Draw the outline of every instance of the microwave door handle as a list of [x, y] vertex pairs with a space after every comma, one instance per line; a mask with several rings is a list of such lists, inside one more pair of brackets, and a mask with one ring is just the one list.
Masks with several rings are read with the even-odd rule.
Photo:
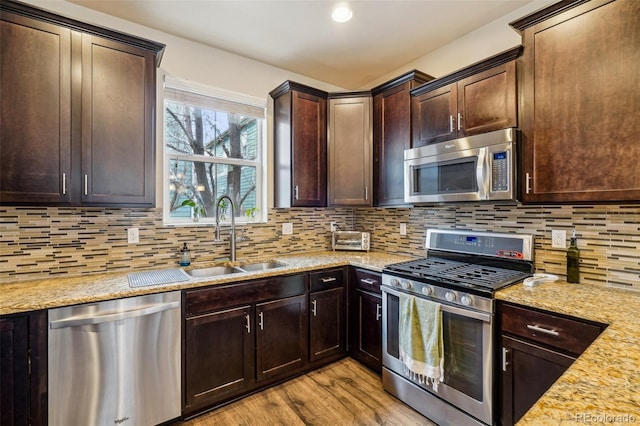
[[478, 195], [480, 200], [486, 200], [488, 192], [490, 182], [490, 167], [489, 162], [488, 147], [483, 147], [478, 150], [478, 161], [476, 167], [476, 175], [478, 190]]

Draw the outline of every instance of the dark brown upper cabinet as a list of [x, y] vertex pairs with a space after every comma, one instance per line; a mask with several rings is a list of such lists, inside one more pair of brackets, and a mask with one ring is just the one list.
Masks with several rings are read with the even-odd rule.
[[286, 81], [281, 85], [269, 93], [274, 100], [274, 203], [276, 208], [303, 207], [325, 207], [327, 202], [327, 96], [327, 92], [290, 81]]
[[411, 91], [412, 137], [412, 148], [510, 127], [517, 127], [516, 59], [523, 49], [518, 46], [448, 75], [428, 82]]
[[155, 69], [160, 60], [164, 45], [66, 18], [20, 3], [2, 0], [0, 4], [0, 53], [0, 205], [33, 205], [150, 206], [155, 205]]
[[522, 178], [524, 203], [634, 202], [640, 201], [640, 145], [637, 140], [640, 129], [640, 74], [637, 67], [640, 62], [640, 2], [634, 0], [563, 1], [511, 23], [512, 27], [521, 33], [523, 41], [520, 124], [522, 132], [523, 159]]
[[411, 148], [411, 90], [434, 78], [415, 69], [394, 79], [373, 88], [371, 92], [373, 97], [373, 202], [375, 206], [390, 206], [404, 204], [404, 177], [403, 172], [404, 150]]

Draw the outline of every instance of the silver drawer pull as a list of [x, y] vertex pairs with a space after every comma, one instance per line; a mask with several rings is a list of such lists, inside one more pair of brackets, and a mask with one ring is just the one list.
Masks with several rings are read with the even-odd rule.
[[333, 277], [323, 277], [319, 279], [324, 283], [327, 283], [332, 282], [337, 280], [337, 278]]
[[559, 334], [556, 330], [543, 328], [537, 325], [532, 325], [528, 324], [527, 327], [528, 329], [546, 334], [556, 336], [560, 335]]
[[382, 306], [380, 304], [376, 304], [376, 321], [380, 321], [380, 320], [382, 316]]
[[371, 285], [375, 285], [377, 282], [376, 280], [368, 279], [360, 279], [361, 282], [365, 284]]

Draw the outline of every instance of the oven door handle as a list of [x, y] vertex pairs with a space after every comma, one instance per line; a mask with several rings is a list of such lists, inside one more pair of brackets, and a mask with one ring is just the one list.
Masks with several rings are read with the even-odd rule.
[[[470, 309], [460, 308], [455, 306], [444, 304], [440, 302], [434, 301], [436, 303], [440, 303], [442, 311], [445, 312], [457, 315], [482, 321], [488, 323], [492, 323], [492, 314], [476, 311]], [[409, 294], [400, 292], [385, 286], [382, 286], [382, 293], [388, 293], [398, 297], [401, 295], [411, 295]], [[413, 297], [419, 297], [418, 295]]]

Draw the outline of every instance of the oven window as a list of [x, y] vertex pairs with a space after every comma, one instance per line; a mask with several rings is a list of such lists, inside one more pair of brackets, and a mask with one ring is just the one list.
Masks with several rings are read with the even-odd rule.
[[483, 341], [483, 321], [443, 312], [443, 338], [445, 351], [444, 362], [445, 383], [450, 386], [478, 401], [482, 401], [483, 361], [484, 354]]
[[413, 183], [414, 185], [413, 190], [415, 195], [432, 195], [454, 193], [462, 193], [477, 192], [478, 188], [476, 174], [476, 169], [477, 157], [468, 157], [470, 158], [458, 159], [444, 162], [428, 164], [413, 167], [413, 172], [414, 176]]

